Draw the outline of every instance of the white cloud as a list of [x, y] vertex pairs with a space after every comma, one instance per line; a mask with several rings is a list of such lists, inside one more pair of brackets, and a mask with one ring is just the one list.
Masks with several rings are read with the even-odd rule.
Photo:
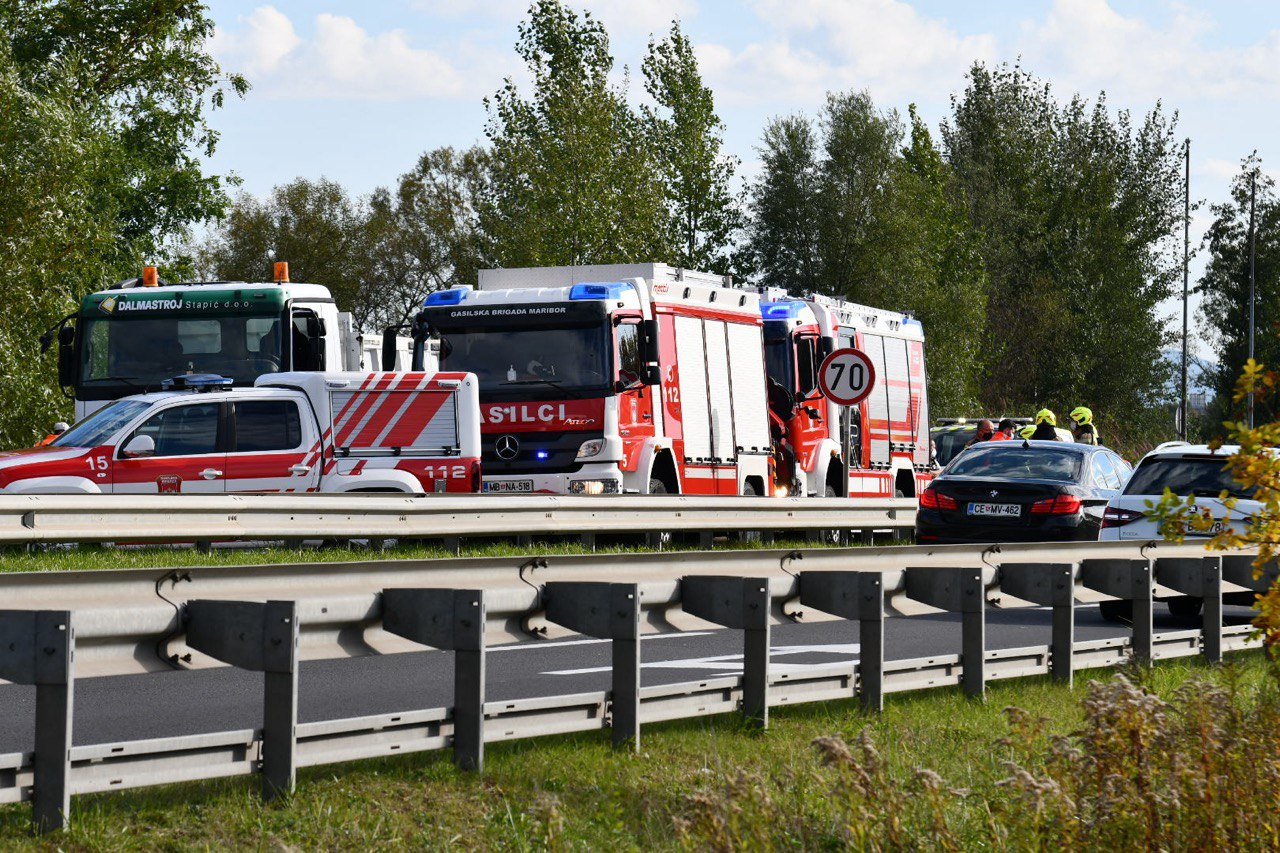
[[997, 42], [991, 34], [962, 35], [942, 19], [926, 17], [902, 0], [760, 0], [756, 5], [757, 15], [775, 36], [771, 40], [753, 43], [735, 52], [719, 46], [700, 46], [699, 55], [706, 63], [707, 76], [728, 102], [746, 103], [779, 99], [802, 107], [815, 103], [828, 90], [869, 89], [882, 98], [925, 91], [943, 96], [955, 86], [973, 61], [995, 59]]
[[429, 97], [454, 97], [466, 94], [463, 77], [450, 61], [435, 51], [413, 46], [402, 29], [370, 34], [349, 17], [323, 13], [314, 18], [314, 30], [308, 39], [299, 37], [291, 20], [272, 6], [263, 6], [238, 21], [240, 27], [234, 30], [218, 27], [211, 50], [227, 70], [245, 72], [259, 97], [282, 98], [374, 100], [393, 101]]
[[[661, 32], [667, 30], [673, 18], [687, 19], [697, 14], [697, 7], [693, 0], [578, 0], [569, 4], [574, 10], [585, 9], [604, 24], [609, 32]], [[461, 19], [482, 17], [492, 20], [510, 23], [513, 31], [516, 22], [526, 18], [532, 0], [416, 0], [412, 7], [425, 13], [448, 19]]]
[[1082, 90], [1121, 90], [1126, 97], [1163, 97], [1178, 103], [1192, 98], [1276, 100], [1280, 95], [1280, 31], [1274, 30], [1256, 34], [1252, 43], [1212, 48], [1205, 43], [1217, 26], [1210, 16], [1177, 5], [1168, 21], [1157, 25], [1137, 15], [1127, 16], [1117, 11], [1109, 0], [1056, 0], [1042, 23], [1025, 27], [1020, 49], [1032, 67], [1053, 70], [1055, 79]]

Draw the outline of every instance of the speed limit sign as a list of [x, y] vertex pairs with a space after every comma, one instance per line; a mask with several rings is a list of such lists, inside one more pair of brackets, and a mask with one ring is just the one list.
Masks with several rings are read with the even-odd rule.
[[842, 348], [834, 351], [823, 360], [819, 370], [819, 385], [824, 395], [837, 404], [849, 406], [860, 402], [870, 394], [876, 379], [874, 368], [868, 356], [859, 350], [852, 348]]

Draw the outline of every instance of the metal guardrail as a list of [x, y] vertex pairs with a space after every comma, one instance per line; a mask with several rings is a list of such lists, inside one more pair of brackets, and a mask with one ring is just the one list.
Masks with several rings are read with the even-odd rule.
[[[955, 684], [980, 697], [989, 680], [1043, 674], [1068, 682], [1080, 668], [1114, 665], [1130, 654], [1146, 660], [1201, 654], [1211, 660], [1250, 644], [1248, 626], [1223, 627], [1222, 594], [1264, 589], [1276, 573], [1254, 580], [1251, 554], [1206, 557], [1202, 544], [1071, 543], [1059, 544], [694, 552], [507, 559], [496, 558], [195, 569], [167, 574], [153, 570], [41, 573], [0, 576], [0, 594], [11, 609], [0, 611], [0, 678], [37, 686], [35, 751], [0, 756], [0, 802], [31, 801], [37, 829], [63, 826], [74, 794], [258, 772], [268, 797], [291, 789], [297, 767], [450, 747], [460, 767], [481, 770], [485, 742], [610, 727], [616, 745], [637, 748], [644, 723], [737, 710], [763, 727], [771, 706], [857, 696], [866, 708], [882, 708], [885, 694]], [[264, 672], [264, 728], [99, 745], [72, 746], [70, 709], [77, 675], [220, 664]], [[306, 724], [297, 723], [298, 660], [424, 648], [455, 650], [453, 706]], [[612, 640], [611, 691], [497, 703], [485, 700], [485, 654], [492, 639], [549, 635], [558, 630]], [[639, 651], [645, 632], [686, 630], [710, 625], [743, 630], [744, 675], [649, 687], [640, 686]], [[772, 624], [817, 618], [858, 620], [860, 660], [797, 674], [770, 672], [768, 649]], [[887, 610], [905, 614], [946, 611], [963, 614], [960, 654], [885, 661], [883, 621]], [[1046, 646], [995, 650], [985, 648], [985, 612], [989, 605], [1052, 607], [1052, 625]], [[1075, 606], [1108, 598], [1132, 601], [1133, 625], [1128, 639], [1074, 642]], [[1156, 598], [1177, 593], [1205, 599], [1201, 629], [1156, 635], [1151, 614]]]
[[418, 496], [354, 493], [341, 495], [0, 495], [0, 544], [126, 541], [130, 542], [414, 538], [457, 539], [461, 537], [569, 534], [649, 533], [655, 531], [699, 533], [765, 531], [914, 529], [916, 500], [908, 498], [862, 499], [669, 496]]

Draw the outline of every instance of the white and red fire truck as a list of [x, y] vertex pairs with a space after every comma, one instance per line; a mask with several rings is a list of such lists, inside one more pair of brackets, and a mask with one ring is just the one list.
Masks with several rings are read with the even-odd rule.
[[[785, 451], [778, 454], [778, 490], [818, 496], [882, 497], [915, 496], [932, 479], [923, 331], [920, 323], [910, 316], [820, 296], [792, 299], [784, 291], [769, 289], [761, 306], [765, 332], [766, 360], [775, 433], [785, 434]], [[825, 396], [817, 377], [823, 358], [836, 349], [861, 350], [872, 366], [876, 380], [866, 399], [846, 407]]]
[[374, 492], [432, 493], [478, 492], [481, 478], [478, 382], [470, 373], [285, 372], [263, 375], [253, 387], [233, 388], [231, 379], [213, 375], [184, 375], [171, 380], [173, 390], [132, 396], [110, 402], [45, 446], [0, 454], [0, 492], [26, 494], [87, 493]]
[[477, 290], [464, 286], [431, 293], [416, 326], [418, 349], [438, 347], [441, 368], [475, 372], [480, 385], [485, 492], [600, 494], [617, 493], [766, 494], [769, 489], [771, 448], [763, 358], [762, 321], [757, 293], [727, 286], [722, 277], [679, 270], [659, 264], [481, 270]]

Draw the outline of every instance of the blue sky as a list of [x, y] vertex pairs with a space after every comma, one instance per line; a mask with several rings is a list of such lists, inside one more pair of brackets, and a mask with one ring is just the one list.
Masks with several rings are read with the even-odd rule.
[[[730, 152], [741, 158], [745, 175], [754, 172], [759, 134], [770, 117], [798, 111], [813, 113], [830, 90], [867, 89], [880, 106], [902, 110], [914, 102], [935, 130], [972, 61], [1020, 61], [1064, 97], [1078, 91], [1090, 97], [1105, 89], [1111, 106], [1142, 114], [1158, 101], [1181, 114], [1180, 134], [1192, 137], [1192, 196], [1214, 202], [1222, 199], [1241, 158], [1256, 147], [1272, 173], [1280, 173], [1280, 4], [1238, 0], [1228, 3], [1098, 0], [997, 0], [981, 3], [934, 0], [760, 0], [738, 3], [705, 0], [579, 0], [570, 5], [591, 10], [607, 27], [618, 65], [632, 68], [631, 94], [642, 98], [638, 68], [651, 33], [662, 34], [677, 16], [695, 45], [706, 79], [716, 94]], [[298, 176], [328, 176], [358, 195], [394, 182], [424, 150], [443, 145], [464, 146], [483, 139], [483, 101], [508, 75], [524, 80], [513, 46], [527, 0], [276, 0], [210, 0], [217, 31], [212, 50], [225, 67], [247, 75], [255, 89], [212, 116], [223, 137], [212, 170], [239, 175], [245, 190], [259, 195]], [[1206, 208], [1193, 221], [1193, 243], [1209, 220]]]

